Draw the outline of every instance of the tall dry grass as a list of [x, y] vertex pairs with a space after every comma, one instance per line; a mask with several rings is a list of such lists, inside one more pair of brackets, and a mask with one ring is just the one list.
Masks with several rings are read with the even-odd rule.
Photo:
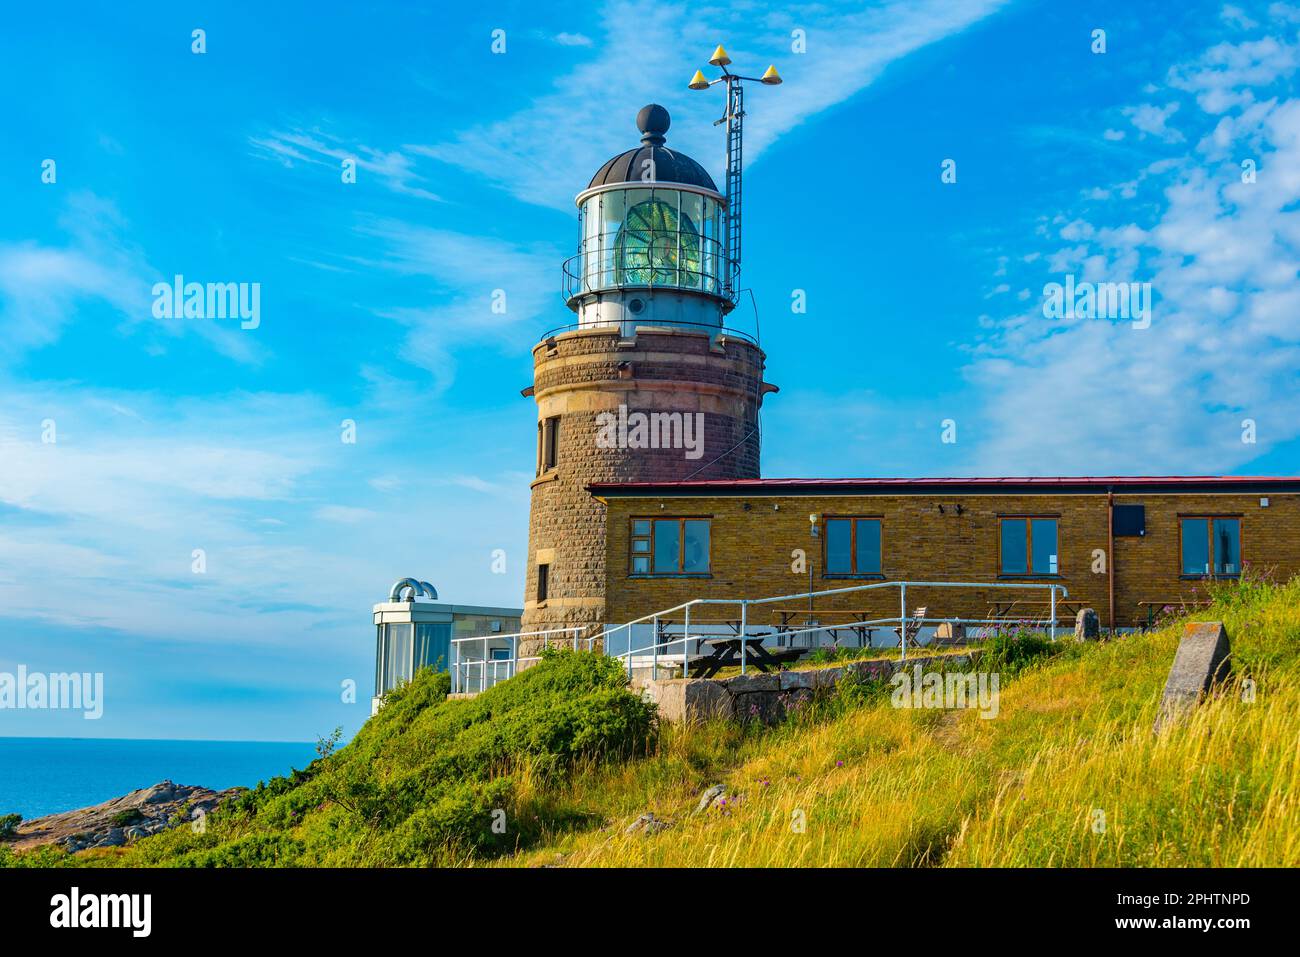
[[[1300, 580], [1281, 585], [1250, 581], [1220, 591], [1217, 604], [1194, 618], [1224, 620], [1233, 641], [1233, 683], [1159, 738], [1151, 732], [1157, 705], [1182, 629], [1181, 621], [1159, 631], [1077, 648], [1002, 685], [998, 717], [986, 721], [972, 711], [906, 711], [877, 700], [820, 722], [815, 716], [766, 734], [718, 724], [668, 730], [656, 756], [579, 776], [566, 793], [536, 797], [561, 822], [565, 808], [585, 826], [557, 825], [542, 846], [503, 863], [593, 866], [1300, 866]], [[726, 807], [695, 816], [694, 805], [702, 787], [723, 780], [733, 796]], [[627, 823], [648, 809], [673, 826], [655, 835], [622, 833]]]

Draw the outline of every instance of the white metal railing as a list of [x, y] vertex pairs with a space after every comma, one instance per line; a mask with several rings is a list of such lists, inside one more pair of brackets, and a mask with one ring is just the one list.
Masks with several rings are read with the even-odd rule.
[[[454, 639], [453, 692], [470, 691], [475, 683], [471, 678], [477, 668], [478, 692], [516, 674], [519, 662], [539, 661], [541, 656], [519, 656], [519, 638], [540, 637], [548, 648], [554, 635], [577, 651], [583, 643], [589, 651], [599, 640], [605, 653], [623, 659], [630, 678], [635, 657], [649, 657], [652, 676], [657, 677], [662, 658], [665, 665], [680, 663], [683, 677], [690, 677], [690, 643], [713, 640], [726, 636], [706, 633], [691, 634], [691, 609], [709, 605], [739, 606], [740, 672], [747, 673], [749, 638], [771, 635], [783, 638], [853, 628], [894, 627], [899, 634], [900, 661], [907, 659], [907, 625], [937, 624], [1007, 626], [1020, 622], [1046, 625], [1051, 640], [1056, 641], [1057, 600], [1068, 597], [1066, 586], [1055, 583], [897, 581], [873, 583], [755, 599], [697, 598], [605, 629], [586, 638], [580, 637], [586, 626]], [[892, 588], [899, 589], [900, 616], [785, 630], [773, 625], [762, 626], [763, 634], [750, 634], [749, 609], [753, 606]], [[1049, 591], [1049, 607], [1046, 619], [1034, 617], [1013, 618], [911, 617], [907, 611], [908, 587]], [[654, 640], [649, 644], [633, 648], [633, 627], [649, 623]], [[510, 658], [490, 659], [488, 642], [510, 640]], [[671, 616], [681, 613], [683, 630], [677, 635], [663, 635], [661, 625], [672, 628]], [[626, 635], [626, 651], [611, 654], [610, 639], [622, 633]], [[482, 642], [482, 657], [468, 658], [460, 645]], [[666, 650], [680, 643], [680, 655]]]
[[[452, 639], [454, 655], [451, 669], [453, 694], [473, 689], [471, 677], [477, 668], [477, 691], [483, 691], [500, 681], [513, 677], [520, 662], [533, 662], [541, 660], [541, 655], [519, 657], [519, 641], [524, 638], [541, 638], [544, 649], [550, 647], [552, 643], [570, 645], [573, 650], [578, 650], [584, 625], [571, 627], [505, 634], [494, 634]], [[490, 644], [508, 641], [509, 658], [491, 658]], [[480, 642], [483, 651], [478, 658], [471, 657], [469, 651], [462, 651], [462, 646]], [[591, 639], [587, 639], [588, 650], [592, 647]]]
[[[900, 633], [900, 660], [906, 660], [908, 643], [905, 637], [908, 623], [937, 623], [999, 625], [1004, 627], [1014, 622], [1006, 618], [979, 619], [954, 617], [917, 619], [907, 614], [907, 587], [1045, 590], [1049, 591], [1049, 610], [1046, 621], [1052, 642], [1056, 640], [1057, 599], [1069, 597], [1065, 585], [1047, 583], [896, 581], [869, 584], [756, 599], [695, 599], [604, 630], [589, 641], [601, 640], [608, 655], [611, 636], [624, 631], [627, 636], [627, 650], [616, 656], [624, 659], [627, 672], [631, 677], [633, 656], [649, 657], [652, 676], [657, 677], [661, 649], [681, 642], [681, 655], [665, 654], [669, 662], [680, 658], [683, 677], [689, 677], [690, 642], [714, 639], [720, 636], [708, 634], [691, 635], [689, 614], [694, 606], [723, 605], [739, 606], [740, 669], [742, 674], [747, 672], [748, 643], [745, 639], [759, 636], [749, 634], [748, 613], [750, 606], [890, 588], [899, 588], [900, 616], [841, 625], [825, 625], [801, 630], [808, 632], [845, 628], [896, 625]], [[677, 612], [683, 613], [683, 633], [660, 641], [660, 620]], [[652, 622], [654, 642], [634, 649], [632, 626]], [[1040, 619], [1020, 619], [1034, 623]], [[792, 632], [779, 632], [786, 637]]]

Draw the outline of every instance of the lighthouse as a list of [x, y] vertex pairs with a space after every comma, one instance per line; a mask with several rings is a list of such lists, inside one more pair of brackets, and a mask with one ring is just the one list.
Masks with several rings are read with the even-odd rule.
[[[576, 197], [578, 231], [575, 254], [562, 264], [563, 293], [574, 322], [544, 335], [533, 351], [534, 383], [522, 393], [536, 401], [536, 474], [531, 483], [529, 541], [523, 619], [524, 631], [604, 625], [606, 577], [625, 573], [620, 564], [607, 564], [605, 506], [586, 490], [590, 483], [756, 478], [760, 472], [759, 413], [764, 396], [777, 388], [763, 381], [765, 355], [754, 338], [728, 326], [728, 316], [735, 310], [738, 242], [737, 215], [702, 164], [669, 145], [671, 118], [665, 107], [651, 103], [635, 115], [640, 142], [603, 163]], [[691, 523], [682, 523], [677, 573], [684, 577], [707, 575], [707, 542], [693, 541]], [[647, 558], [633, 554], [626, 562], [628, 577], [648, 573]], [[520, 655], [535, 654], [539, 639], [524, 642]], [[728, 119], [728, 173], [731, 177], [731, 123]], [[639, 436], [627, 423], [645, 424]]]

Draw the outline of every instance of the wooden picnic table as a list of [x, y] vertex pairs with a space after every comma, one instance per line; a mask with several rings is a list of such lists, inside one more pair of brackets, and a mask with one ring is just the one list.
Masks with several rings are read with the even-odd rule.
[[1155, 615], [1158, 609], [1162, 610], [1167, 607], [1192, 609], [1206, 606], [1212, 603], [1212, 599], [1204, 598], [1180, 598], [1169, 601], [1149, 600], [1138, 601], [1138, 606], [1147, 608], [1147, 628], [1154, 626]]
[[[1022, 618], [1036, 619], [1042, 617], [1041, 612], [1051, 613], [1052, 604], [1050, 599], [1034, 599], [1014, 598], [1016, 599], [996, 600], [991, 602], [987, 618], [993, 619], [1004, 619], [1012, 621]], [[1073, 619], [1086, 604], [1080, 599], [1058, 598], [1055, 603], [1058, 621], [1065, 619]], [[1016, 612], [1023, 608], [1027, 614], [1017, 616]]]
[[[824, 609], [811, 612], [806, 608], [774, 608], [774, 618], [780, 618], [774, 625], [779, 640], [782, 633], [788, 631], [804, 631], [810, 627], [809, 619], [819, 622], [818, 627], [824, 632], [830, 632], [838, 644], [838, 630], [850, 630], [857, 636], [859, 647], [868, 647], [872, 645], [875, 630], [881, 626], [868, 626], [855, 623], [884, 616], [877, 610], [853, 609]], [[826, 622], [827, 617], [844, 619], [844, 623]]]
[[770, 651], [762, 646], [763, 638], [758, 636], [743, 637], [700, 638], [700, 643], [712, 647], [711, 654], [697, 656], [689, 661], [691, 677], [711, 678], [724, 667], [741, 665], [741, 653], [743, 644], [746, 664], [754, 666], [761, 672], [777, 671], [783, 663], [794, 660], [803, 655], [805, 649], [779, 649]]

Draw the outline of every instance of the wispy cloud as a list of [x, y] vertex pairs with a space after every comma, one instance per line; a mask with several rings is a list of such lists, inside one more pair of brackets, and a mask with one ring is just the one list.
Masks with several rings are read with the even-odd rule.
[[[87, 319], [88, 307], [102, 307], [117, 319], [119, 331], [145, 336], [154, 352], [163, 352], [165, 341], [191, 333], [205, 339], [218, 354], [247, 364], [262, 361], [266, 353], [257, 338], [206, 320], [160, 320], [153, 318], [151, 289], [156, 281], [172, 282], [173, 272], [154, 267], [143, 249], [131, 240], [129, 227], [115, 204], [88, 191], [72, 192], [57, 223], [67, 239], [61, 244], [34, 241], [0, 242], [0, 324], [6, 331], [0, 339], [0, 362], [11, 361], [30, 351], [57, 343], [71, 325]], [[171, 264], [183, 272], [183, 263]]]
[[563, 46], [567, 46], [588, 47], [593, 45], [593, 40], [589, 37], [581, 33], [559, 32], [554, 35], [551, 39], [556, 43]]
[[[509, 603], [519, 581], [490, 573], [491, 550], [501, 547], [518, 563], [524, 531], [516, 519], [527, 507], [527, 475], [498, 473], [500, 450], [483, 446], [475, 436], [501, 433], [501, 424], [485, 414], [463, 416], [466, 432], [438, 435], [438, 453], [453, 469], [431, 464], [427, 445], [412, 445], [410, 406], [400, 410], [350, 409], [361, 425], [355, 445], [341, 443], [337, 426], [345, 411], [315, 396], [278, 393], [233, 394], [189, 400], [143, 392], [73, 389], [61, 382], [0, 391], [0, 607], [12, 618], [89, 628], [103, 627], [144, 640], [290, 649], [329, 639], [348, 644], [378, 591], [396, 577], [417, 572], [465, 602]], [[362, 477], [377, 466], [400, 474], [371, 482]], [[277, 607], [276, 614], [247, 615], [250, 603]], [[54, 442], [41, 441], [48, 420], [54, 421]], [[499, 506], [482, 509], [485, 494]]]
[[430, 281], [434, 290], [424, 298], [437, 304], [424, 307], [398, 307], [376, 310], [376, 314], [402, 324], [408, 329], [402, 348], [402, 358], [432, 373], [436, 390], [448, 387], [455, 377], [454, 346], [470, 343], [522, 346], [524, 340], [534, 338], [542, 315], [559, 306], [556, 272], [560, 251], [549, 244], [529, 245], [391, 220], [365, 222], [357, 231], [375, 244], [378, 252], [365, 266]]
[[127, 318], [149, 315], [147, 272], [142, 253], [123, 239], [123, 220], [114, 206], [91, 193], [73, 193], [58, 224], [67, 237], [66, 245], [58, 246], [29, 241], [0, 244], [0, 321], [6, 332], [0, 340], [0, 355], [12, 356], [55, 343], [77, 312], [78, 305], [88, 300], [101, 300]]
[[289, 168], [301, 165], [328, 167], [336, 178], [342, 175], [342, 165], [345, 160], [355, 160], [359, 178], [371, 174], [393, 192], [422, 199], [440, 201], [441, 197], [421, 185], [425, 180], [415, 169], [413, 159], [399, 151], [377, 149], [362, 144], [348, 145], [339, 137], [316, 128], [306, 129], [277, 130], [248, 138], [254, 154], [274, 160]]
[[[595, 170], [610, 156], [635, 144], [634, 113], [648, 101], [667, 105], [676, 120], [668, 140], [718, 172], [722, 144], [711, 123], [724, 104], [684, 88], [691, 71], [683, 66], [682, 51], [698, 50], [701, 64], [723, 33], [732, 38], [727, 50], [738, 65], [760, 71], [775, 61], [789, 82], [779, 89], [754, 91], [746, 128], [746, 160], [752, 162], [777, 139], [811, 117], [851, 97], [873, 82], [889, 65], [927, 45], [958, 33], [1005, 5], [1002, 0], [891, 2], [865, 9], [859, 4], [795, 3], [775, 13], [753, 4], [721, 10], [647, 0], [612, 0], [601, 12], [599, 53], [556, 79], [552, 92], [534, 98], [526, 108], [488, 124], [460, 132], [444, 142], [409, 147], [410, 151], [475, 172], [521, 199], [563, 209], [572, 204], [574, 168]], [[806, 55], [791, 51], [796, 29], [806, 38]], [[502, 57], [501, 69], [509, 69], [508, 57]], [[625, 116], [624, 125], [609, 119]]]
[[1170, 143], [1183, 141], [1183, 134], [1178, 130], [1167, 126], [1168, 121], [1178, 109], [1180, 104], [1173, 101], [1160, 108], [1152, 104], [1145, 104], [1135, 107], [1124, 108], [1123, 112], [1140, 133], [1153, 136]]
[[[1160, 92], [1189, 99], [1171, 101], [1157, 112], [1127, 111], [1139, 128], [1167, 143], [1197, 141], [1193, 151], [1143, 166], [1118, 192], [1139, 195], [1140, 206], [1112, 205], [1111, 188], [1099, 190], [1096, 206], [1056, 217], [1049, 225], [1042, 260], [1052, 272], [1021, 275], [1036, 289], [1070, 271], [1081, 281], [1150, 282], [1156, 298], [1150, 329], [1102, 319], [1046, 320], [1036, 295], [1027, 311], [1008, 316], [978, 345], [964, 375], [982, 400], [985, 433], [968, 453], [981, 472], [1203, 472], [1240, 469], [1267, 449], [1300, 436], [1300, 221], [1300, 100], [1288, 96], [1300, 67], [1293, 45], [1266, 37], [1218, 45], [1169, 71]], [[1242, 442], [1244, 419], [1255, 419], [1257, 444]], [[1140, 223], [1119, 219], [1134, 208], [1153, 212]], [[1244, 173], [1243, 159], [1258, 167], [1254, 182]]]

